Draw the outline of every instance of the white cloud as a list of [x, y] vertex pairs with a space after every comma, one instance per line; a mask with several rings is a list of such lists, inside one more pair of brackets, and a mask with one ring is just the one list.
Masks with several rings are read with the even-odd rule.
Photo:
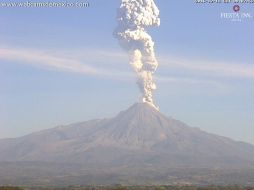
[[54, 69], [73, 72], [82, 73], [90, 75], [94, 75], [98, 74], [98, 70], [90, 66], [83, 64], [79, 61], [72, 59], [65, 58], [59, 57], [54, 56], [42, 51], [30, 50], [18, 49], [0, 48], [0, 59], [12, 61], [15, 61], [36, 66], [45, 67], [50, 69]]
[[[109, 78], [120, 77], [125, 80], [133, 75], [127, 72], [121, 71], [120, 72], [116, 69], [112, 67], [107, 67], [107, 64], [112, 62], [115, 56], [110, 54], [108, 56], [104, 51], [104, 54], [100, 53], [96, 53], [95, 51], [87, 53], [83, 52], [83, 57], [76, 55], [72, 52], [74, 54], [68, 54], [63, 51], [51, 51], [53, 50], [48, 51], [29, 49], [4, 48], [3, 48], [0, 47], [0, 60], [12, 61], [12, 62], [24, 64], [28, 64], [32, 66], [39, 67], [45, 69], [50, 69], [58, 71], [69, 72], [99, 77], [107, 77]], [[98, 64], [104, 62], [103, 66]]]
[[[120, 51], [98, 50], [46, 50], [24, 49], [0, 47], [0, 59], [24, 64], [28, 64], [45, 69], [53, 69], [59, 71], [69, 72], [87, 75], [97, 77], [116, 78], [122, 80], [133, 80], [135, 75], [128, 64], [128, 56], [124, 53]], [[223, 63], [213, 63], [205, 61], [193, 61], [185, 59], [175, 58], [171, 56], [162, 56], [159, 58], [160, 66], [159, 64], [160, 70], [170, 73], [174, 73], [174, 76], [163, 75], [155, 74], [157, 81], [169, 83], [184, 83], [194, 85], [210, 85], [220, 88], [223, 86], [220, 78], [218, 83], [218, 79], [206, 79], [206, 77], [214, 76], [215, 77], [229, 77], [254, 78], [254, 66], [249, 64]], [[180, 71], [186, 73], [186, 75], [191, 77], [183, 77], [177, 74]]]
[[185, 77], [187, 78], [179, 77], [170, 77], [158, 76], [160, 77], [155, 77], [156, 79], [157, 80], [161, 82], [166, 82], [177, 83], [175, 82], [179, 83], [183, 83], [195, 85], [202, 85], [206, 84], [206, 85], [208, 84], [214, 86], [220, 87], [224, 86], [220, 83], [213, 80], [201, 80], [189, 78]]
[[178, 58], [170, 57], [164, 57], [162, 56], [160, 60], [161, 66], [167, 67], [171, 69], [180, 70], [185, 70], [185, 71], [196, 75], [202, 77], [202, 76], [227, 77], [236, 78], [234, 77], [241, 78], [254, 78], [254, 64], [240, 63], [216, 62], [212, 62], [201, 60], [197, 60], [197, 61]]

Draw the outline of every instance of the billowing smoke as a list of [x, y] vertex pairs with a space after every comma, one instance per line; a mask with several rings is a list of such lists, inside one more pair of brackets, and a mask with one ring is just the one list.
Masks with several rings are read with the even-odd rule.
[[130, 63], [134, 69], [137, 74], [138, 78], [137, 83], [139, 87], [142, 94], [142, 101], [146, 102], [155, 107], [153, 100], [153, 92], [156, 88], [156, 85], [153, 79], [153, 73], [157, 70], [158, 63], [155, 56], [154, 49], [154, 43], [150, 35], [146, 31], [146, 27], [156, 26], [160, 26], [159, 11], [153, 0], [122, 0], [120, 7], [117, 14], [118, 25], [113, 35], [118, 39], [120, 44], [125, 50], [129, 52], [130, 58]]

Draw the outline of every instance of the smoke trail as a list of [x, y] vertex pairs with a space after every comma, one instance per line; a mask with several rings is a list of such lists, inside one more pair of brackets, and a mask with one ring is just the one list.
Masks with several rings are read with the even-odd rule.
[[122, 0], [120, 7], [117, 15], [118, 25], [113, 35], [118, 39], [120, 44], [125, 50], [129, 52], [130, 56], [130, 63], [134, 69], [137, 74], [138, 78], [137, 83], [143, 96], [143, 102], [146, 102], [155, 107], [153, 100], [153, 92], [156, 88], [156, 85], [153, 79], [153, 74], [157, 68], [158, 64], [155, 56], [154, 49], [154, 43], [150, 35], [146, 32], [145, 28], [152, 26], [160, 26], [159, 11], [153, 0]]

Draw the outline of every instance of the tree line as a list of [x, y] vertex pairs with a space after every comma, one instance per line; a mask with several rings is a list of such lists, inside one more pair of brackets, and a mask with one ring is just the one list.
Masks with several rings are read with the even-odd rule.
[[130, 186], [114, 185], [112, 186], [82, 186], [76, 187], [72, 186], [66, 187], [57, 187], [53, 188], [45, 187], [24, 187], [4, 186], [0, 186], [0, 190], [254, 190], [254, 186], [247, 186], [233, 185], [223, 186], [213, 185], [205, 186], [185, 185], [170, 185], [150, 186], [143, 185], [135, 186]]

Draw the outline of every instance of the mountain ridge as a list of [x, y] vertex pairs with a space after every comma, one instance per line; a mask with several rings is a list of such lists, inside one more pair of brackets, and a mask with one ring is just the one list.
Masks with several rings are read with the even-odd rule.
[[[142, 172], [151, 171], [155, 176], [162, 171], [166, 172], [175, 168], [183, 169], [188, 168], [201, 168], [213, 169], [218, 168], [222, 170], [235, 169], [254, 169], [254, 145], [242, 142], [232, 140], [229, 138], [208, 133], [196, 128], [190, 127], [182, 122], [166, 116], [146, 103], [137, 103], [127, 109], [121, 112], [114, 117], [107, 119], [97, 119], [66, 125], [58, 126], [51, 129], [44, 130], [13, 139], [4, 139], [0, 140], [0, 165], [5, 162], [18, 163], [31, 163], [25, 167], [30, 168], [32, 164], [36, 169], [35, 174], [39, 169], [35, 163], [47, 163], [64, 164], [68, 165], [77, 164], [81, 165], [84, 171], [94, 175], [100, 174], [100, 171], [110, 176], [110, 171], [117, 175], [122, 173], [126, 173], [125, 179], [135, 174], [139, 173], [139, 177], [142, 178]], [[69, 171], [75, 173], [74, 169]]]

